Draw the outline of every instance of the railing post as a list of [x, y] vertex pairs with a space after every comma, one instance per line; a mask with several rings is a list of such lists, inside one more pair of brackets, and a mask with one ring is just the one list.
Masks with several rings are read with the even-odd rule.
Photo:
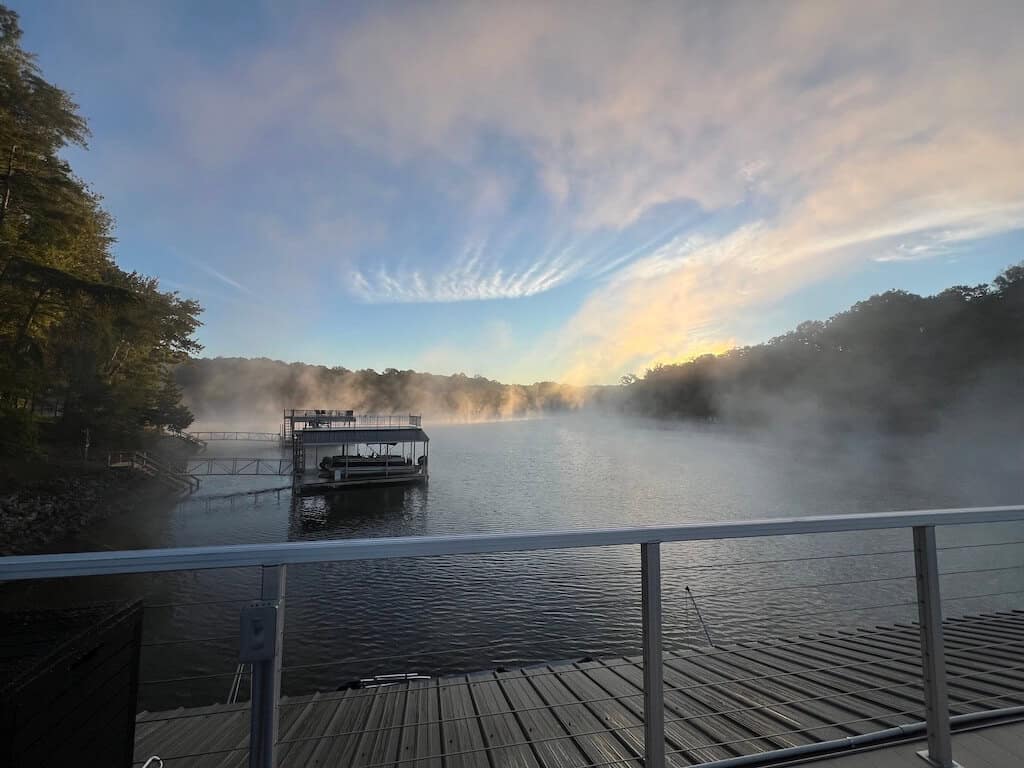
[[644, 741], [645, 748], [644, 763], [645, 768], [664, 768], [665, 762], [663, 669], [660, 543], [641, 543], [642, 615], [643, 645]]
[[286, 570], [284, 565], [262, 567], [261, 599], [252, 603], [242, 611], [240, 661], [252, 663], [252, 694], [250, 706], [250, 735], [249, 768], [275, 768], [281, 678]]
[[923, 688], [925, 701], [928, 749], [919, 753], [929, 763], [940, 768], [955, 768], [952, 752], [949, 709], [942, 624], [941, 601], [934, 525], [913, 527], [914, 552], [922, 661]]

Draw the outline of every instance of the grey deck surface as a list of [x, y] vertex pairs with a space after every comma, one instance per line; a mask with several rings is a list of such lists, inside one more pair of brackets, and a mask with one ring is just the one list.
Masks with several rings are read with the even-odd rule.
[[[579, 768], [611, 765], [640, 767], [643, 750], [642, 663], [639, 657], [537, 666], [506, 672], [483, 672], [371, 689], [282, 698], [279, 753], [281, 767], [338, 766], [433, 768]], [[673, 767], [866, 733], [923, 719], [917, 626], [894, 625], [744, 643], [700, 651], [666, 652], [664, 668], [667, 761]], [[944, 630], [951, 709], [953, 715], [1024, 704], [1024, 611], [1013, 611], [945, 621]], [[244, 767], [248, 740], [248, 712], [242, 705], [208, 707], [138, 715], [136, 761], [158, 754], [167, 766]], [[1017, 725], [1015, 739], [992, 741], [1001, 728], [986, 729], [990, 735], [970, 749], [985, 750], [988, 762], [964, 762], [965, 766], [1024, 765], [1024, 748]], [[836, 759], [836, 766], [900, 766], [871, 757], [886, 754], [878, 750]], [[1005, 751], [1014, 753], [1011, 762], [992, 762]]]
[[[954, 759], [966, 768], [1012, 768], [1024, 764], [1024, 722], [995, 726], [954, 734], [953, 739]], [[806, 765], [815, 768], [927, 768], [927, 764], [916, 754], [927, 746], [923, 741], [915, 741], [860, 753], [841, 756], [812, 762]]]

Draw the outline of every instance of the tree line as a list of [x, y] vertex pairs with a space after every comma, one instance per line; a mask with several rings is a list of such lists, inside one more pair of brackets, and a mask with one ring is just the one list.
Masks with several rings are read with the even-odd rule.
[[624, 376], [621, 403], [627, 411], [651, 416], [744, 423], [766, 423], [785, 413], [814, 419], [836, 428], [926, 431], [973, 394], [981, 400], [975, 406], [1018, 418], [1024, 413], [1024, 263], [1007, 269], [990, 284], [953, 286], [931, 297], [893, 290], [869, 298], [824, 321], [808, 321], [766, 343], [734, 349], [722, 355], [705, 355], [681, 364], [655, 366], [640, 376]]
[[284, 362], [262, 358], [214, 358], [194, 360], [176, 369], [176, 379], [199, 422], [211, 428], [247, 429], [261, 427], [276, 430], [285, 408], [343, 408], [365, 413], [402, 413], [425, 414], [428, 418], [467, 421], [528, 416], [571, 409], [579, 406], [584, 392], [549, 381], [526, 385], [506, 384], [479, 376], [468, 376], [464, 374], [440, 375], [390, 368], [380, 372], [370, 369], [359, 370]]
[[0, 422], [1, 450], [18, 451], [33, 443], [40, 420], [32, 414], [48, 413], [53, 437], [78, 441], [86, 429], [99, 441], [130, 439], [145, 430], [186, 427], [193, 420], [172, 377], [172, 368], [202, 349], [193, 337], [201, 310], [198, 303], [161, 290], [155, 279], [119, 268], [112, 257], [113, 223], [99, 196], [80, 179], [60, 153], [70, 147], [86, 147], [89, 129], [69, 94], [44, 79], [34, 56], [23, 49], [18, 14], [0, 5]]

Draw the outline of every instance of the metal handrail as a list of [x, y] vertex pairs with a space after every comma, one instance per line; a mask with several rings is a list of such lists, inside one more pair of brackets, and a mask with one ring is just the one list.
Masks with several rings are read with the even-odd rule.
[[165, 459], [156, 459], [149, 451], [123, 450], [109, 452], [107, 458], [107, 467], [125, 463], [129, 464], [131, 469], [151, 470], [153, 477], [160, 481], [169, 481], [190, 494], [199, 489], [200, 481], [196, 476], [188, 471], [187, 467], [182, 470], [170, 467]]
[[251, 544], [13, 556], [0, 558], [0, 581], [184, 570], [194, 570], [448, 555], [532, 551], [791, 535], [833, 533], [936, 526], [1024, 521], [1024, 505], [948, 509], [687, 524], [683, 525], [413, 537], [400, 537]]
[[[945, 768], [953, 765], [938, 561], [935, 529], [942, 526], [1024, 521], [1024, 505], [1018, 505], [676, 525], [631, 528], [297, 542], [125, 551], [0, 557], [0, 581], [243, 567], [262, 567], [261, 599], [241, 611], [240, 662], [251, 663], [252, 695], [250, 710], [249, 767], [274, 768], [279, 737], [280, 692], [287, 565], [293, 564], [631, 545], [640, 545], [643, 658], [643, 722], [628, 727], [644, 730], [644, 765], [648, 768], [665, 768], [665, 725], [681, 719], [665, 720], [662, 635], [661, 543], [912, 528], [924, 700], [929, 760]], [[274, 642], [265, 640], [273, 632]]]

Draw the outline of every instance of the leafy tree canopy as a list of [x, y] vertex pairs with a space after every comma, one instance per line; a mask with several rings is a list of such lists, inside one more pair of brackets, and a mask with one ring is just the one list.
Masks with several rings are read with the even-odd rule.
[[89, 129], [69, 94], [44, 79], [34, 56], [22, 49], [18, 14], [0, 5], [0, 420], [24, 422], [24, 413], [38, 410], [59, 414], [58, 431], [75, 438], [86, 427], [98, 438], [130, 439], [142, 429], [185, 428], [193, 420], [171, 375], [172, 367], [202, 349], [193, 337], [201, 310], [196, 302], [160, 290], [156, 280], [119, 269], [111, 254], [113, 223], [100, 201], [59, 154], [69, 146], [85, 147]]

